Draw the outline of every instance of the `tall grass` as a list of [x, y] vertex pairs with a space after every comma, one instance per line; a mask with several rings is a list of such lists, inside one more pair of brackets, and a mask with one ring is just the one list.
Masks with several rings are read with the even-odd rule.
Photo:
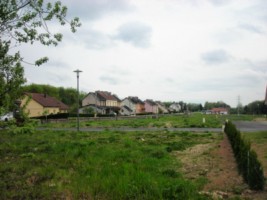
[[[172, 151], [180, 149], [179, 144], [187, 144], [182, 149], [190, 147], [197, 143], [201, 143], [201, 137], [189, 137], [194, 134], [188, 133], [151, 132], [145, 133], [131, 133], [108, 131], [97, 133], [87, 133], [42, 131], [38, 131], [31, 134], [12, 134], [5, 131], [1, 131], [0, 144], [0, 199], [116, 199], [208, 199], [197, 193], [204, 184], [199, 181], [192, 181], [186, 180], [180, 172], [181, 162], [167, 149], [172, 147]], [[212, 137], [209, 133], [206, 137]]]

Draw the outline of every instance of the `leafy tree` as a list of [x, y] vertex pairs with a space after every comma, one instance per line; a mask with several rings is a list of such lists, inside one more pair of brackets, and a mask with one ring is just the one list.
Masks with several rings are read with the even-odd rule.
[[227, 104], [221, 101], [217, 101], [219, 102], [205, 102], [204, 108], [207, 110], [209, 110], [213, 108], [217, 108], [221, 107], [225, 108], [229, 108], [231, 107]]
[[187, 106], [189, 111], [193, 112], [200, 111], [203, 109], [202, 105], [201, 104], [193, 103], [188, 103]]
[[[56, 46], [62, 39], [62, 33], [51, 33], [48, 28], [48, 22], [52, 21], [56, 21], [61, 25], [69, 24], [72, 32], [75, 32], [77, 27], [81, 25], [78, 18], [75, 18], [68, 22], [66, 18], [67, 12], [67, 7], [62, 5], [61, 1], [49, 2], [44, 3], [44, 0], [1, 0], [0, 3], [0, 84], [1, 82], [0, 91], [0, 111], [5, 109], [6, 110], [12, 109], [12, 102], [17, 98], [20, 93], [20, 86], [25, 83], [24, 72], [21, 62], [25, 62], [18, 52], [12, 54], [10, 50], [11, 47], [15, 47], [24, 43], [28, 43], [32, 44], [38, 42], [43, 45], [52, 45]], [[35, 61], [35, 65], [39, 66], [49, 60], [46, 56]]]
[[244, 107], [244, 113], [247, 114], [267, 114], [267, 104], [266, 106], [264, 101], [254, 101], [250, 103]]
[[20, 88], [20, 84], [21, 86], [26, 81], [23, 76], [24, 71], [20, 61], [20, 54], [18, 53], [12, 56], [7, 54], [9, 50], [9, 42], [0, 42], [0, 105], [1, 111], [0, 109], [0, 114], [5, 111], [8, 110], [14, 106], [13, 101], [14, 100], [19, 97]]

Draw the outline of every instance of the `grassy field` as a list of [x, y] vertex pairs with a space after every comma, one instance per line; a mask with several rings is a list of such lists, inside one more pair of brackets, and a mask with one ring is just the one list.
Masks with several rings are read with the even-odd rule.
[[[141, 127], [166, 127], [170, 128], [171, 127], [175, 128], [192, 127], [203, 127], [216, 128], [220, 128], [227, 118], [228, 119], [233, 121], [240, 120], [252, 120], [258, 117], [257, 116], [247, 115], [239, 115], [241, 116], [233, 115], [204, 115], [200, 113], [194, 113], [190, 115], [161, 115], [157, 118], [152, 118], [152, 116], [148, 116], [147, 118], [131, 118], [121, 119], [115, 120], [117, 118], [104, 120], [105, 119], [97, 120], [91, 120], [81, 119], [80, 127], [104, 127], [108, 128], [113, 127], [130, 127], [134, 128]], [[72, 121], [61, 123], [54, 123], [42, 124], [39, 126], [46, 127], [59, 127], [61, 128], [76, 127], [76, 122], [74, 118]], [[203, 123], [203, 118], [205, 118], [205, 123]]]
[[200, 134], [185, 132], [170, 132], [166, 131], [160, 132], [115, 132], [107, 131], [99, 133], [73, 132], [33, 131], [11, 132], [2, 130], [0, 140], [0, 199], [207, 199], [209, 198], [198, 193], [207, 181], [204, 175], [192, 180], [187, 180], [182, 173], [182, 164], [176, 153], [199, 144], [213, 144], [221, 140], [221, 135], [217, 133], [204, 133]]

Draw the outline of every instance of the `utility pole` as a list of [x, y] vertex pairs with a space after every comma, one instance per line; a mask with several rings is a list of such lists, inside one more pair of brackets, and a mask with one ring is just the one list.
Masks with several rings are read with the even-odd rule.
[[77, 75], [77, 131], [81, 130], [80, 129], [79, 124], [79, 73], [83, 72], [82, 71], [78, 69], [74, 71]]

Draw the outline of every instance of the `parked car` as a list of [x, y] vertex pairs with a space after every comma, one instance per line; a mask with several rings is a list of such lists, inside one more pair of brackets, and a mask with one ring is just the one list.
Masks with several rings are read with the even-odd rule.
[[11, 112], [8, 113], [4, 115], [0, 116], [0, 121], [8, 121], [14, 119], [13, 113]]

